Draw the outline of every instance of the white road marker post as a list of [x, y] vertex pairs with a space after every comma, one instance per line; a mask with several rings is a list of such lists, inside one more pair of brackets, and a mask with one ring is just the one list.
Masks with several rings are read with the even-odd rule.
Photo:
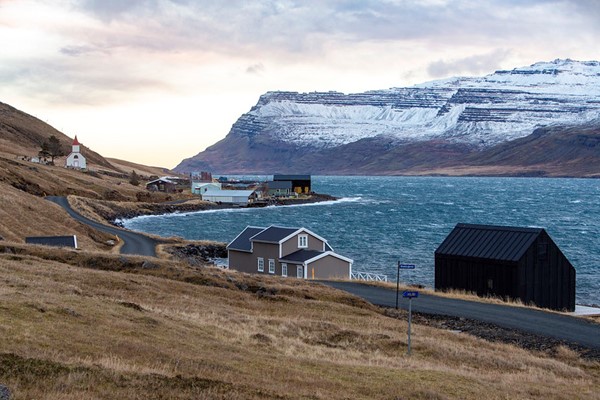
[[408, 339], [408, 346], [407, 353], [410, 357], [411, 353], [411, 332], [412, 310], [412, 299], [418, 297], [419, 293], [418, 291], [404, 291], [403, 293], [403, 297], [409, 299], [408, 316], [408, 333], [407, 331]]

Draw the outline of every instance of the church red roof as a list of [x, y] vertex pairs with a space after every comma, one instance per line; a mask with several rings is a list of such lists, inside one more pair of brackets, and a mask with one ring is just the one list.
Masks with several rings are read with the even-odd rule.
[[79, 144], [76, 134], [73, 141], [73, 145], [80, 145], [80, 142]]

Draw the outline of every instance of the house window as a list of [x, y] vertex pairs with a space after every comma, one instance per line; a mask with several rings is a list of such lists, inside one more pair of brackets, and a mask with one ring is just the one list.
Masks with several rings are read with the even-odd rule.
[[268, 260], [269, 264], [269, 272], [270, 274], [274, 274], [275, 272], [275, 263], [274, 259], [270, 259]]
[[297, 268], [297, 278], [303, 278], [304, 276], [303, 272], [303, 268], [300, 264]]
[[261, 257], [259, 257], [258, 260], [258, 271], [260, 272], [264, 272], [264, 259]]
[[308, 246], [308, 236], [306, 235], [299, 235], [298, 238], [298, 247], [301, 248], [307, 248]]
[[287, 273], [287, 268], [288, 268], [286, 263], [282, 263], [281, 265], [282, 271], [282, 276], [287, 277], [288, 271]]

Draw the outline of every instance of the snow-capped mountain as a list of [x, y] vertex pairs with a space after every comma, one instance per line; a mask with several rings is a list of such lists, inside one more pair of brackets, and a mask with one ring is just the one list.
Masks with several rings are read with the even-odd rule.
[[[210, 152], [227, 147], [228, 142], [247, 146], [248, 153], [237, 161], [245, 171], [266, 172], [265, 168], [284, 170], [298, 168], [297, 164], [286, 159], [261, 162], [255, 155], [268, 148], [277, 153], [293, 151], [295, 158], [317, 161], [315, 153], [330, 154], [335, 149], [350, 151], [356, 143], [377, 148], [378, 154], [366, 155], [365, 163], [381, 159], [381, 143], [385, 143], [385, 152], [390, 152], [394, 147], [427, 143], [443, 144], [460, 153], [485, 150], [503, 143], [528, 136], [537, 128], [561, 125], [569, 126], [588, 123], [600, 119], [600, 63], [595, 61], [585, 62], [559, 59], [551, 62], [540, 62], [527, 67], [499, 71], [483, 77], [462, 77], [434, 81], [406, 88], [396, 88], [353, 94], [334, 92], [269, 92], [261, 96], [256, 106], [238, 119], [225, 139], [205, 152], [183, 162], [176, 168], [183, 171], [206, 167], [225, 172], [243, 172], [229, 165], [216, 163]], [[312, 165], [318, 171], [327, 170], [327, 165]], [[349, 166], [345, 166], [331, 173], [343, 172]], [[349, 163], [356, 169], [357, 159]]]

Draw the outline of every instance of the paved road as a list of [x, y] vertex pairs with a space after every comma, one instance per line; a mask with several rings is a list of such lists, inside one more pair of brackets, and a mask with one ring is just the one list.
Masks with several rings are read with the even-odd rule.
[[[579, 344], [586, 347], [600, 350], [600, 325], [589, 322], [580, 318], [525, 308], [495, 304], [491, 304], [427, 295], [420, 293], [418, 298], [412, 301], [412, 308], [415, 312], [462, 317], [494, 324], [502, 327], [521, 330], [538, 335], [557, 339]], [[328, 282], [322, 282], [336, 288], [341, 289], [361, 297], [374, 304], [382, 306], [395, 307], [396, 297], [395, 290], [352, 282]], [[408, 309], [408, 299], [403, 299], [401, 292], [399, 306], [404, 309]]]
[[65, 197], [53, 196], [47, 196], [46, 199], [59, 205], [64, 208], [69, 215], [80, 222], [88, 225], [96, 229], [110, 234], [117, 235], [124, 243], [120, 250], [121, 254], [127, 254], [149, 256], [156, 257], [156, 249], [157, 241], [145, 235], [119, 228], [105, 225], [92, 220], [85, 217], [73, 210]]

